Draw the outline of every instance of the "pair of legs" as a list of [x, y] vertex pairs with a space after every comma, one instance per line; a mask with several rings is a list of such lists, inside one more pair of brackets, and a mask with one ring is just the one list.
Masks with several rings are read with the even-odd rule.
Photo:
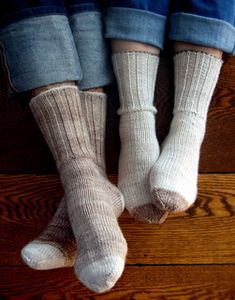
[[[159, 156], [159, 148], [155, 133], [155, 109], [153, 105], [153, 95], [158, 64], [159, 43], [153, 43], [154, 37], [150, 36], [148, 41], [144, 40], [145, 35], [135, 34], [131, 31], [138, 23], [130, 23], [130, 31], [124, 30], [120, 36], [112, 31], [112, 21], [118, 23], [119, 7], [109, 13], [110, 29], [106, 36], [112, 38], [114, 69], [119, 87], [121, 107], [118, 112], [121, 116], [120, 131], [122, 146], [119, 168], [119, 187], [124, 195], [127, 209], [138, 218], [148, 222], [161, 222], [169, 210], [183, 210], [194, 201], [199, 151], [204, 132], [206, 115], [211, 95], [222, 62], [213, 55], [221, 56], [221, 51], [206, 47], [201, 48], [192, 44], [179, 43], [175, 45], [177, 52], [185, 51], [175, 56], [176, 76], [176, 92], [174, 117], [169, 134], [165, 141]], [[114, 284], [122, 272], [126, 254], [126, 244], [116, 220], [123, 209], [122, 194], [108, 182], [103, 169], [102, 148], [104, 135], [101, 130], [104, 118], [96, 115], [97, 112], [104, 112], [104, 95], [77, 91], [73, 81], [66, 79], [59, 86], [41, 84], [42, 88], [33, 88], [35, 97], [31, 102], [32, 110], [57, 162], [65, 192], [65, 196], [54, 218], [40, 238], [32, 243], [23, 250], [23, 255], [28, 264], [37, 268], [49, 268], [73, 265], [76, 249], [73, 238], [75, 237], [79, 251], [75, 264], [75, 269], [80, 280], [93, 290], [104, 291]], [[142, 15], [149, 18], [149, 22], [158, 22], [161, 18], [152, 20], [152, 12]], [[133, 8], [131, 16], [139, 15], [139, 8]], [[130, 36], [138, 42], [124, 42], [121, 38], [128, 40]], [[197, 53], [193, 50], [201, 50], [206, 53]], [[177, 176], [171, 176], [174, 169]], [[138, 43], [139, 36], [144, 39]], [[83, 68], [84, 72], [90, 68]], [[39, 82], [45, 77], [41, 76]], [[157, 31], [158, 27], [152, 27]], [[180, 177], [180, 181], [174, 180]], [[192, 186], [194, 191], [190, 192]]]
[[[160, 163], [169, 164], [169, 174], [178, 166], [177, 172], [181, 171], [185, 172], [185, 164], [184, 160], [190, 155], [190, 161], [193, 165], [192, 168], [197, 167], [199, 155], [199, 150], [202, 138], [197, 139], [198, 134], [204, 135], [204, 128], [197, 130], [196, 126], [186, 130], [185, 126], [180, 126], [180, 121], [186, 122], [187, 127], [193, 122], [198, 124], [200, 117], [196, 115], [194, 118], [186, 116], [191, 112], [189, 111], [180, 114], [181, 121], [176, 113], [174, 121], [181, 129], [169, 134], [169, 138], [173, 138], [179, 134], [181, 139], [180, 144], [177, 139], [169, 144], [170, 149], [159, 154], [158, 144], [155, 133], [155, 119], [152, 111], [148, 112], [152, 105], [153, 95], [150, 98], [151, 104], [145, 103], [150, 106], [146, 110], [138, 108], [139, 112], [133, 112], [129, 102], [124, 102], [131, 97], [127, 93], [121, 102], [124, 108], [130, 109], [130, 112], [121, 113], [121, 128], [122, 151], [120, 159], [119, 184], [120, 188], [123, 192], [128, 210], [140, 219], [149, 222], [158, 222], [166, 216], [165, 211], [176, 209], [161, 207], [156, 209], [148, 188], [148, 178], [143, 177], [143, 174], [149, 175], [151, 168], [154, 176], [155, 169], [158, 173], [162, 171], [166, 172], [166, 167], [162, 168]], [[87, 219], [92, 224], [96, 223], [98, 218], [109, 224], [109, 227], [103, 226], [97, 226], [91, 230], [91, 226], [89, 230], [92, 239], [88, 241], [85, 245], [86, 254], [92, 251], [97, 251], [97, 245], [93, 246], [94, 238], [91, 233], [99, 234], [99, 239], [113, 239], [112, 235], [123, 237], [117, 226], [113, 226], [109, 212], [102, 210], [102, 215], [87, 214], [80, 206], [81, 202], [76, 206], [72, 205], [72, 209], [74, 209], [76, 218], [83, 221], [72, 220], [76, 227], [73, 231], [78, 242], [77, 247], [74, 242], [74, 236], [70, 227], [71, 218], [66, 213], [66, 202], [63, 200], [56, 214], [46, 230], [42, 234], [39, 238], [31, 243], [23, 249], [23, 255], [26, 262], [34, 268], [45, 269], [73, 265], [76, 257], [77, 250], [83, 248], [84, 243], [82, 243], [84, 226]], [[150, 46], [131, 42], [113, 41], [113, 48], [118, 47], [117, 51], [114, 50], [114, 59], [116, 67], [116, 71], [121, 79], [122, 86], [127, 79], [129, 89], [130, 83], [130, 78], [126, 79], [125, 74], [129, 73], [125, 66], [126, 62], [122, 62], [127, 54], [131, 69], [135, 65], [138, 58], [138, 65], [143, 68], [141, 61], [146, 62], [146, 58], [155, 60], [156, 48], [150, 52]], [[109, 288], [112, 286], [97, 281], [100, 275], [90, 269], [85, 271], [88, 273], [88, 279], [82, 274], [77, 269], [77, 273], [81, 281], [94, 290], [99, 291], [104, 288]], [[89, 194], [81, 195], [77, 188], [82, 186], [76, 184], [72, 192], [68, 192], [71, 199], [74, 194], [80, 199], [86, 198], [88, 203], [97, 214], [101, 208], [95, 207], [95, 203], [99, 203], [99, 197], [94, 198], [92, 203], [89, 202], [88, 196], [91, 191], [91, 187], [87, 186]], [[92, 264], [92, 268], [99, 270], [98, 265], [105, 266], [106, 271], [112, 269], [118, 277], [122, 271], [121, 263], [116, 259], [111, 262], [110, 257], [106, 267], [104, 260], [96, 265]], [[126, 253], [124, 240], [115, 243], [108, 242], [112, 253], [122, 252]], [[81, 173], [81, 166], [77, 165], [73, 168], [82, 176], [76, 180], [86, 188], [86, 184], [81, 182], [82, 177], [92, 180], [99, 174], [89, 177], [89, 174]], [[92, 97], [91, 101], [94, 105], [97, 100], [97, 93], [87, 92], [80, 93], [80, 98], [88, 94]], [[113, 192], [108, 198], [117, 201], [116, 190], [112, 187]], [[197, 170], [190, 178], [194, 187], [196, 184]], [[172, 196], [170, 199], [176, 207], [182, 203]], [[64, 182], [65, 190], [71, 190], [71, 183]], [[33, 93], [43, 97], [42, 91], [37, 89]], [[45, 90], [55, 90], [59, 86], [49, 86]], [[72, 170], [67, 171], [60, 171], [70, 177]], [[59, 85], [61, 87], [71, 85], [71, 83], [67, 82]], [[77, 259], [77, 268], [82, 266], [81, 260]], [[38, 115], [37, 108], [32, 109], [36, 117]], [[52, 112], [46, 117], [51, 119], [53, 123]], [[59, 98], [60, 96], [55, 91], [53, 97]], [[116, 281], [117, 277], [114, 277], [110, 279], [112, 283]], [[83, 260], [85, 255], [82, 250], [78, 256], [82, 255]], [[138, 152], [139, 147], [143, 148], [145, 152]], [[96, 190], [101, 182], [97, 182], [94, 189]], [[159, 194], [157, 190], [156, 201], [159, 201]], [[52, 103], [52, 99], [48, 97], [47, 103]], [[145, 88], [142, 81], [139, 89]], [[182, 146], [184, 153], [176, 147]], [[54, 148], [59, 148], [59, 146], [51, 146], [52, 152]], [[83, 98], [84, 103], [88, 103], [88, 99]], [[182, 49], [189, 53], [183, 44]], [[88, 129], [95, 132], [99, 134], [96, 129]], [[163, 211], [165, 214], [159, 216], [159, 212]], [[189, 138], [191, 139], [190, 144], [186, 144]], [[76, 155], [81, 160], [81, 153]], [[114, 269], [114, 262], [119, 267]], [[196, 45], [193, 50], [199, 50]], [[177, 209], [183, 209], [186, 207], [177, 207]], [[44, 136], [48, 136], [48, 133], [44, 132]], [[122, 208], [116, 216], [120, 215]], [[198, 62], [201, 62], [201, 58], [198, 58]], [[212, 79], [212, 73], [208, 78]], [[152, 85], [152, 91], [154, 91], [154, 85]], [[75, 126], [79, 129], [79, 123]], [[86, 163], [85, 168], [90, 167]], [[48, 140], [49, 146], [52, 142]], [[157, 183], [154, 180], [153, 186]], [[149, 88], [145, 90], [149, 93]], [[66, 98], [65, 93], [62, 98]], [[96, 105], [96, 110], [100, 111]], [[171, 155], [169, 159], [168, 151]], [[100, 160], [104, 163], [104, 158]], [[134, 196], [140, 196], [138, 194], [142, 196], [138, 198]], [[111, 229], [111, 233], [106, 229]], [[142, 100], [141, 105], [145, 104]], [[82, 139], [79, 135], [78, 140]], [[130, 165], [127, 169], [128, 162]], [[185, 65], [181, 65], [185, 69]], [[121, 91], [125, 92], [125, 88]], [[43, 129], [45, 125], [41, 125]], [[75, 132], [72, 136], [76, 136]], [[58, 137], [58, 133], [54, 138]], [[198, 151], [194, 150], [198, 147]], [[140, 198], [140, 202], [136, 201]], [[164, 203], [168, 205], [172, 203]], [[136, 210], [140, 207], [140, 211]], [[142, 99], [145, 99], [144, 94]], [[210, 51], [217, 51], [212, 49]], [[186, 177], [185, 180], [190, 179]]]

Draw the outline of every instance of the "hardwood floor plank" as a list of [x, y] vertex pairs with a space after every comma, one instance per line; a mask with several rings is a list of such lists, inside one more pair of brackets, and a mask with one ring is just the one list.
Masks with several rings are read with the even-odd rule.
[[46, 300], [52, 300], [72, 299], [76, 300], [83, 299], [100, 299], [104, 300], [117, 299], [131, 299], [144, 300], [148, 299], [187, 300], [197, 299], [198, 300], [233, 300], [235, 297], [235, 266], [229, 266], [226, 265], [222, 266], [149, 266], [137, 267], [127, 266], [122, 277], [114, 288], [108, 293], [99, 295], [91, 292], [79, 283], [73, 274], [73, 269], [64, 269], [49, 271], [35, 271], [25, 267], [11, 267], [1, 268], [0, 273], [0, 293], [1, 299], [16, 300], [27, 300], [32, 299], [37, 300], [41, 299]]
[[[235, 172], [235, 103], [235, 84], [233, 88], [225, 88], [224, 86], [218, 85], [215, 91], [214, 95], [209, 111], [205, 138], [203, 142], [201, 151], [200, 168], [201, 172]], [[235, 71], [234, 73], [234, 83], [235, 81]]]
[[[199, 179], [199, 195], [195, 205], [185, 213], [178, 215], [171, 215], [163, 225], [152, 225], [140, 223], [131, 218], [126, 211], [119, 220], [129, 246], [128, 259], [128, 264], [194, 264], [235, 263], [235, 174], [202, 174]], [[0, 229], [0, 265], [22, 265], [19, 253], [21, 248], [30, 240], [38, 235], [46, 226], [54, 212], [62, 195], [62, 189], [57, 176], [51, 175], [46, 176], [26, 175], [17, 176], [0, 176], [0, 210], [1, 214]], [[110, 176], [111, 182], [116, 182], [116, 176]]]

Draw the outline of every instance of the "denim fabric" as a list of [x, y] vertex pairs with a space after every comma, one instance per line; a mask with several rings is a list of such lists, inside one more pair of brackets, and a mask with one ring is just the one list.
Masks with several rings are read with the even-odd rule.
[[171, 4], [170, 27], [169, 38], [176, 41], [183, 41], [223, 50], [223, 51], [231, 54], [235, 54], [235, 0], [213, 0], [209, 1], [201, 0], [172, 0]]
[[61, 14], [66, 15], [66, 9], [63, 0], [37, 0], [33, 1], [23, 0], [1, 0], [0, 7], [0, 28], [26, 18], [52, 14]]
[[100, 87], [108, 85], [113, 82], [114, 77], [112, 71], [110, 57], [111, 57], [108, 45], [107, 44], [108, 40], [105, 40], [103, 32], [104, 30], [103, 26], [102, 13], [93, 11], [78, 13], [73, 15], [69, 17], [70, 25], [73, 35], [81, 65], [83, 75], [82, 80], [78, 82], [79, 88], [83, 90], [91, 88]]
[[170, 0], [106, 0], [106, 7], [109, 8], [115, 7], [126, 8], [136, 9], [140, 10], [154, 13], [158, 15], [160, 15], [167, 16], [168, 14]]
[[193, 14], [199, 16], [206, 17], [210, 18], [224, 21], [234, 26], [235, 26], [235, 1], [233, 0], [222, 0], [224, 1], [218, 0], [171, 0], [171, 5], [172, 13], [182, 13]]
[[1, 0], [0, 7], [0, 28], [23, 19], [38, 16], [55, 14], [72, 15], [80, 12], [91, 11], [102, 11], [106, 0], [35, 0], [31, 1], [27, 0]]
[[[108, 57], [109, 51], [103, 36], [110, 39], [120, 39], [136, 41], [153, 45], [163, 49], [165, 36], [175, 41], [183, 41], [221, 49], [228, 53], [235, 53], [235, 0], [131, 0], [3, 0], [0, 4], [0, 45], [4, 50], [5, 60], [8, 67], [9, 78], [16, 89], [23, 91], [52, 83], [70, 80], [78, 80], [81, 88], [87, 88], [106, 85], [112, 81], [112, 73], [110, 69]], [[104, 34], [100, 13], [103, 13], [106, 29]], [[170, 26], [169, 31], [166, 35], [166, 27], [167, 17], [170, 17]]]
[[[175, 41], [183, 41], [201, 45], [220, 49], [231, 54], [235, 54], [235, 0], [213, 0], [209, 1], [201, 0], [176, 0], [166, 1], [162, 0], [157, 1], [141, 0], [135, 1], [129, 0], [125, 1], [111, 0], [108, 3], [108, 7], [106, 19], [106, 38], [112, 38], [137, 41], [147, 43], [162, 48], [165, 37]], [[170, 26], [169, 32], [165, 33], [166, 16], [169, 8]]]
[[227, 53], [231, 54], [235, 54], [235, 28], [231, 25], [225, 21], [201, 16], [184, 13], [173, 13], [170, 18], [170, 25], [169, 38], [175, 41], [182, 41], [205, 46], [220, 49]]
[[9, 80], [14, 89], [19, 92], [23, 92], [53, 83], [74, 80], [80, 80], [82, 76], [80, 64], [71, 30], [66, 16], [60, 15], [51, 15], [25, 19], [9, 25], [0, 30], [0, 42], [3, 49], [3, 54], [5, 58], [5, 62], [8, 69]]
[[125, 40], [135, 41], [149, 44], [153, 45], [162, 49], [163, 47], [165, 34], [166, 20], [166, 16], [150, 12], [150, 11], [136, 9], [130, 8], [116, 7], [108, 8], [105, 17], [106, 30], [105, 37], [107, 38]]
[[[45, 85], [70, 80], [78, 81], [79, 89], [85, 89], [103, 86], [110, 84], [114, 78], [111, 66], [109, 49], [103, 33], [103, 27], [102, 16], [100, 12], [101, 6], [98, 1], [78, 1], [74, 0], [66, 1], [66, 8], [63, 1], [39, 1], [40, 7], [35, 6], [31, 6], [26, 9], [22, 9], [28, 2], [22, 0], [20, 1], [10, 0], [10, 2], [18, 3], [18, 7], [13, 5], [10, 9], [9, 13], [13, 13], [13, 6], [17, 11], [10, 19], [16, 17], [17, 20], [26, 15], [26, 18], [16, 22], [10, 23], [0, 29], [0, 42], [4, 51], [8, 73], [9, 81], [14, 90], [21, 92], [36, 88]], [[16, 65], [16, 57], [21, 58]]]
[[105, 0], [66, 0], [65, 3], [68, 15], [72, 15], [83, 12], [102, 12], [105, 6]]

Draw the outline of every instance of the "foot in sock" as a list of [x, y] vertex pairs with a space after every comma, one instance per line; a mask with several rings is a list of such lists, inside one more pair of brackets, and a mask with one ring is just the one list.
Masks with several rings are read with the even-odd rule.
[[[58, 209], [47, 227], [37, 238], [30, 242], [22, 249], [21, 254], [22, 258], [27, 265], [33, 269], [44, 270], [65, 267], [70, 267], [74, 265], [75, 259], [77, 253], [75, 240], [70, 223], [67, 211], [66, 202], [64, 198], [60, 202]], [[97, 163], [103, 171], [105, 176], [104, 138], [105, 134], [106, 114], [107, 100], [105, 94], [84, 92], [79, 92], [80, 98], [81, 98], [82, 112], [86, 119], [86, 125], [88, 129], [90, 140], [95, 153]]]
[[162, 223], [168, 214], [161, 211], [152, 204], [149, 181], [149, 174], [152, 167], [158, 158], [159, 152], [159, 146], [156, 135], [155, 120], [156, 109], [153, 104], [156, 76], [158, 67], [159, 57], [151, 53], [130, 51], [117, 53], [113, 55], [113, 62], [114, 70], [118, 84], [120, 101], [121, 106], [118, 112], [120, 116], [120, 128], [121, 150], [119, 162], [118, 186], [124, 195], [126, 207], [130, 214], [142, 221], [149, 223]]
[[[115, 283], [122, 273], [124, 265], [127, 249], [126, 242], [123, 236], [117, 221], [118, 217], [124, 209], [124, 203], [120, 191], [110, 183], [107, 180], [92, 161], [81, 160], [77, 161], [73, 161], [71, 165], [67, 165], [66, 169], [62, 171], [64, 178], [65, 185], [70, 185], [67, 191], [69, 198], [72, 203], [71, 207], [68, 211], [73, 228], [82, 228], [75, 232], [78, 250], [78, 255], [75, 265], [75, 272], [82, 283], [91, 289], [97, 292], [103, 292], [111, 288]], [[68, 179], [68, 173], [73, 179], [76, 185]], [[79, 201], [76, 200], [79, 196]]]
[[218, 79], [222, 62], [221, 60], [209, 54], [195, 51], [184, 51], [179, 53], [174, 57], [175, 79], [175, 94], [174, 115], [169, 132], [162, 146], [161, 153], [151, 172], [150, 179], [151, 191], [152, 189], [153, 202], [159, 209], [173, 212], [184, 211], [192, 205], [196, 199], [197, 189], [198, 165], [199, 163], [200, 149], [204, 136], [208, 109], [212, 95]]
[[74, 88], [67, 88], [56, 89], [50, 90], [37, 96], [31, 100], [30, 106], [38, 124], [55, 158], [65, 193], [67, 203], [68, 213], [70, 221], [79, 251], [75, 263], [75, 272], [81, 282], [91, 289], [97, 292], [103, 292], [111, 288], [116, 282], [123, 272], [127, 250], [127, 245], [117, 221], [118, 216], [122, 213], [124, 206], [123, 198], [119, 190], [107, 180], [107, 177], [103, 175], [103, 171], [96, 162], [95, 153], [92, 149], [85, 119], [81, 108], [82, 106], [78, 91]]
[[66, 201], [63, 197], [55, 214], [45, 230], [35, 239], [26, 245], [21, 251], [21, 256], [24, 262], [30, 267], [34, 269], [41, 270], [45, 270], [57, 268], [62, 267], [73, 267], [76, 255], [76, 245], [75, 240], [69, 220], [67, 212]]

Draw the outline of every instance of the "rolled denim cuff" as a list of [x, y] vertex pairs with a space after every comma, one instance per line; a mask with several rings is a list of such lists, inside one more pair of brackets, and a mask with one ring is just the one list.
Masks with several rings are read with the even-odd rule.
[[83, 1], [78, 1], [78, 3], [77, 4], [76, 1], [74, 3], [69, 5], [66, 7], [68, 15], [71, 16], [79, 13], [88, 12], [102, 12], [102, 3], [98, 1], [94, 1], [86, 2], [85, 0], [83, 4]]
[[66, 8], [58, 3], [53, 5], [49, 5], [34, 7], [29, 5], [28, 7], [21, 3], [22, 5], [22, 9], [17, 10], [8, 14], [4, 14], [0, 16], [0, 27], [3, 28], [3, 27], [21, 20], [23, 19], [30, 18], [43, 15], [67, 15], [67, 13]]
[[80, 64], [75, 45], [67, 17], [62, 15], [49, 15], [24, 19], [18, 22], [9, 25], [0, 30], [0, 42], [3, 50], [3, 54], [9, 82], [14, 89], [19, 92], [23, 92], [27, 91], [50, 84], [67, 81], [76, 81], [81, 79], [82, 75]]
[[162, 49], [164, 44], [164, 40], [166, 23], [166, 17], [162, 15], [147, 11], [137, 9], [127, 8], [114, 7], [107, 9], [105, 18], [106, 28], [105, 38], [126, 40], [135, 41], [144, 43], [152, 45]]
[[111, 58], [109, 49], [107, 41], [104, 37], [104, 30], [103, 26], [102, 13], [93, 11], [78, 13], [69, 17], [70, 25], [81, 65], [83, 77], [78, 83], [79, 88], [82, 90], [98, 87], [102, 87], [108, 85], [112, 83], [114, 78], [112, 69], [111, 64]]
[[213, 48], [220, 49], [225, 52], [231, 54], [235, 54], [235, 28], [229, 23], [225, 21], [208, 17], [200, 16], [192, 14], [182, 13], [175, 13], [170, 16], [170, 24], [169, 39], [176, 41], [180, 41], [187, 42], [204, 46]]

